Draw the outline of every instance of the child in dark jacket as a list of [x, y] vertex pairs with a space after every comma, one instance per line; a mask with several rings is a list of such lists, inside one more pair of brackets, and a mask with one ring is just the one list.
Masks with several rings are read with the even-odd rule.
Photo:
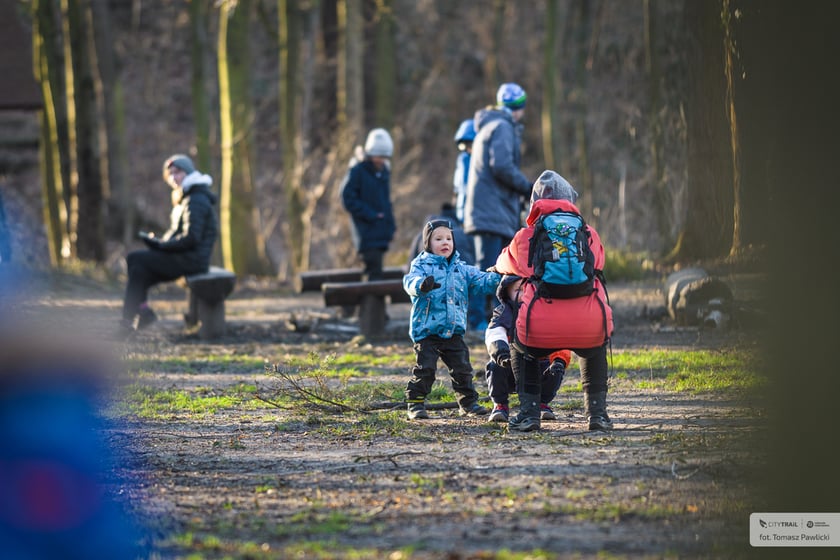
[[[501, 303], [495, 308], [485, 334], [485, 343], [491, 359], [486, 364], [485, 373], [487, 385], [494, 407], [488, 419], [491, 422], [507, 422], [509, 418], [509, 395], [515, 391], [516, 383], [510, 363], [510, 350], [509, 341], [512, 337], [520, 302], [520, 288], [523, 280], [518, 276], [504, 275], [497, 290], [497, 297]], [[570, 350], [561, 350], [551, 354], [547, 359], [542, 359], [539, 367], [542, 372], [540, 407], [541, 420], [556, 420], [556, 416], [550, 408], [550, 404], [561, 386], [570, 356]]]
[[455, 246], [451, 221], [443, 219], [429, 221], [423, 229], [424, 250], [412, 261], [409, 272], [403, 277], [403, 287], [412, 299], [411, 321], [409, 333], [414, 345], [416, 363], [412, 369], [412, 377], [405, 391], [408, 419], [429, 419], [424, 402], [434, 383], [439, 357], [448, 368], [461, 415], [476, 416], [486, 415], [488, 411], [478, 403], [478, 394], [473, 385], [473, 368], [470, 361], [469, 350], [463, 338], [466, 329], [468, 298], [470, 294], [493, 294], [502, 276], [494, 272], [485, 272], [461, 260]]

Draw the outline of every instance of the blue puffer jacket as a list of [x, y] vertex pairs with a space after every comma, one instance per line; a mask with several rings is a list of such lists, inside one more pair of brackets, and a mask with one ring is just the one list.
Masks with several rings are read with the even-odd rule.
[[378, 171], [370, 160], [365, 160], [350, 168], [340, 188], [343, 204], [352, 217], [352, 233], [355, 246], [359, 253], [368, 249], [387, 249], [396, 231], [396, 226], [390, 196], [390, 170], [386, 167]]
[[530, 197], [531, 183], [520, 170], [520, 140], [517, 125], [507, 110], [490, 108], [477, 111], [475, 119], [477, 135], [473, 143], [464, 214], [464, 229], [467, 234], [482, 232], [493, 233], [509, 239], [521, 228], [520, 213], [523, 199]]
[[[449, 259], [423, 251], [412, 261], [409, 272], [403, 277], [403, 288], [411, 296], [412, 304], [411, 321], [409, 333], [414, 343], [432, 335], [447, 339], [455, 335], [463, 335], [466, 331], [466, 320], [469, 294], [488, 295], [493, 293], [502, 277], [496, 272], [484, 272], [475, 266], [464, 263], [457, 252]], [[420, 292], [419, 288], [424, 279], [432, 274], [441, 287], [426, 293]]]

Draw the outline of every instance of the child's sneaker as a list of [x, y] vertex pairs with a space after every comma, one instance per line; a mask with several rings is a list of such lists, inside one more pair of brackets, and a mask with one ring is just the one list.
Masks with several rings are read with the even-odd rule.
[[418, 403], [409, 403], [407, 406], [407, 415], [408, 419], [412, 420], [421, 419], [430, 419], [425, 407], [424, 403], [420, 402]]
[[509, 406], [501, 404], [496, 404], [488, 419], [488, 422], [507, 422], [509, 419]]
[[540, 420], [557, 420], [557, 416], [553, 412], [551, 408], [546, 404], [540, 403]]
[[472, 403], [474, 404], [459, 407], [459, 415], [464, 416], [482, 416], [486, 415], [489, 411], [477, 403]]
[[541, 430], [540, 418], [529, 417], [523, 416], [520, 412], [520, 414], [510, 419], [509, 424], [509, 430], [513, 431], [526, 432]]

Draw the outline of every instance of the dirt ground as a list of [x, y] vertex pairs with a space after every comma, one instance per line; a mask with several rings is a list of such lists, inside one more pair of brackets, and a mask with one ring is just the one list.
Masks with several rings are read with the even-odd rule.
[[[392, 430], [359, 428], [360, 416], [311, 414], [307, 418], [282, 409], [227, 409], [200, 418], [178, 413], [162, 421], [122, 419], [107, 435], [118, 461], [119, 495], [150, 531], [151, 558], [183, 558], [193, 554], [208, 558], [494, 558], [497, 551], [544, 551], [544, 558], [715, 558], [749, 557], [750, 476], [761, 456], [747, 442], [761, 413], [750, 405], [716, 395], [640, 390], [627, 381], [612, 377], [608, 403], [616, 428], [613, 432], [588, 432], [579, 408], [560, 409], [564, 403], [581, 399], [580, 393], [562, 391], [556, 402], [561, 418], [530, 434], [510, 434], [503, 425], [458, 416], [451, 408], [433, 412], [431, 420]], [[253, 355], [275, 364], [286, 356], [313, 353], [403, 353], [404, 363], [381, 370], [381, 380], [405, 382], [413, 356], [407, 336], [408, 305], [389, 305], [388, 335], [372, 341], [358, 338], [353, 319], [339, 319], [334, 310], [324, 308], [319, 294], [293, 294], [269, 283], [241, 282], [227, 304], [228, 335], [207, 343], [185, 330], [181, 316], [185, 306], [179, 287], [157, 291], [154, 304], [162, 320], [130, 341], [113, 343], [113, 350], [125, 357]], [[657, 281], [609, 286], [617, 324], [612, 350], [679, 348], [718, 350], [755, 344], [753, 331], [738, 328], [716, 331], [676, 327], [660, 314], [664, 297]], [[120, 289], [87, 281], [68, 287], [47, 283], [27, 301], [29, 312], [94, 326], [104, 334], [114, 326], [120, 303]], [[182, 390], [221, 390], [245, 383], [270, 388], [272, 380], [265, 371], [226, 371], [223, 364], [184, 371], [153, 371], [125, 376], [124, 381]], [[481, 341], [470, 339], [473, 364], [480, 371], [487, 357]], [[576, 373], [568, 375], [564, 385], [577, 384]], [[483, 380], [476, 380], [480, 394], [487, 395]], [[304, 322], [311, 327], [307, 332], [295, 331]]]

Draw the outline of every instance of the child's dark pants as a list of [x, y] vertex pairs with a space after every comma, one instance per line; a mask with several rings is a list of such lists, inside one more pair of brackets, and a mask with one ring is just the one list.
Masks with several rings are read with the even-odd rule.
[[474, 387], [473, 380], [473, 370], [470, 362], [469, 351], [461, 335], [455, 335], [451, 338], [446, 339], [433, 335], [414, 343], [414, 348], [416, 359], [416, 363], [412, 370], [413, 378], [409, 381], [405, 394], [407, 402], [422, 402], [428, 395], [436, 378], [437, 361], [439, 357], [449, 370], [453, 388], [459, 405], [464, 408], [478, 401], [478, 394]]

